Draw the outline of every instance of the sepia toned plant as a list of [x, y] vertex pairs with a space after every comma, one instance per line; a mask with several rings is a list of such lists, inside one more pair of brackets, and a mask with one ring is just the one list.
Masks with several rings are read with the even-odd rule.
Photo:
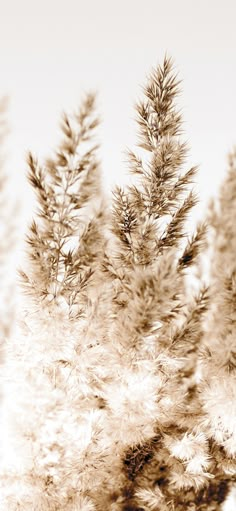
[[[33, 155], [28, 155], [29, 179], [36, 193], [39, 208], [27, 234], [24, 268], [20, 270], [21, 301], [17, 311], [17, 326], [7, 348], [1, 378], [4, 393], [1, 409], [0, 510], [10, 511], [220, 511], [235, 483], [235, 383], [234, 298], [235, 294], [234, 229], [232, 218], [235, 157], [231, 159], [230, 173], [220, 195], [219, 212], [212, 214], [212, 228], [209, 236], [214, 250], [208, 286], [201, 279], [195, 292], [189, 284], [194, 266], [199, 265], [208, 233], [205, 222], [198, 225], [194, 233], [187, 234], [187, 220], [198, 199], [191, 188], [197, 168], [186, 169], [187, 145], [182, 139], [182, 120], [176, 106], [180, 83], [174, 72], [172, 61], [166, 56], [162, 64], [152, 71], [144, 88], [144, 98], [136, 107], [139, 132], [139, 155], [129, 149], [128, 154], [131, 182], [125, 187], [115, 187], [110, 205], [102, 189], [96, 132], [99, 123], [96, 113], [94, 94], [87, 94], [75, 116], [64, 115], [62, 122], [63, 138], [54, 156], [41, 165]], [[224, 229], [229, 224], [230, 244]]]

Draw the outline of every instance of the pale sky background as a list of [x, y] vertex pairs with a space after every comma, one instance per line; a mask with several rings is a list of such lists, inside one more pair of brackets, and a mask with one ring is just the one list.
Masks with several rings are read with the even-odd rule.
[[99, 91], [98, 104], [103, 121], [101, 132], [103, 168], [106, 183], [110, 188], [114, 182], [125, 182], [126, 164], [123, 150], [128, 146], [135, 149], [136, 135], [134, 104], [141, 94], [141, 87], [152, 66], [162, 62], [165, 53], [173, 57], [179, 76], [183, 81], [179, 105], [183, 110], [186, 138], [190, 146], [190, 163], [200, 165], [196, 189], [199, 193], [201, 201], [198, 211], [202, 211], [208, 197], [215, 192], [226, 170], [226, 154], [236, 142], [236, 4], [235, 0], [146, 0], [142, 2], [137, 0], [65, 0], [0, 0], [0, 63], [1, 73], [0, 94], [8, 94], [11, 99], [9, 117], [11, 133], [8, 143], [8, 166], [14, 174], [15, 190], [24, 202], [25, 211], [31, 216], [31, 197], [25, 183], [26, 166], [25, 155], [29, 149], [41, 157], [48, 155], [59, 139], [58, 124], [62, 110], [72, 111], [78, 106], [83, 93], [88, 90]]

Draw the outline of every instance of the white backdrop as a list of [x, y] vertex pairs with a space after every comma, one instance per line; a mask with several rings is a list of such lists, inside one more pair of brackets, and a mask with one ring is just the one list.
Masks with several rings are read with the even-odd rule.
[[9, 117], [11, 128], [11, 135], [8, 142], [8, 168], [12, 170], [17, 191], [21, 191], [26, 213], [31, 216], [31, 196], [25, 182], [25, 154], [29, 149], [41, 156], [48, 154], [58, 139], [58, 121], [62, 110], [70, 110], [76, 108], [84, 91], [96, 89], [99, 93], [99, 107], [103, 120], [101, 131], [103, 168], [106, 182], [109, 187], [116, 181], [124, 182], [126, 169], [123, 151], [126, 146], [133, 146], [135, 142], [134, 102], [140, 95], [142, 85], [151, 67], [162, 61], [165, 52], [172, 56], [180, 76], [183, 80], [183, 92], [179, 102], [184, 114], [186, 137], [190, 145], [190, 164], [200, 164], [197, 187], [202, 201], [197, 211], [201, 211], [208, 196], [216, 190], [226, 168], [226, 155], [236, 141], [236, 61], [235, 57], [236, 39], [235, 23], [236, 15], [236, 4], [234, 0], [170, 0], [166, 2], [159, 0], [121, 0], [117, 1], [105, 0], [0, 0], [1, 13], [0, 18], [0, 94], [8, 94], [11, 100]]

